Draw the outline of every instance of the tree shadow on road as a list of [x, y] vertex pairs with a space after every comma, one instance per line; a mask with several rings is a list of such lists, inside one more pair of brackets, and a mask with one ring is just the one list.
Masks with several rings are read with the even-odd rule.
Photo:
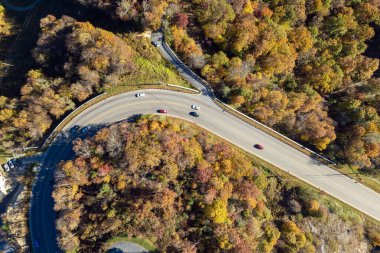
[[107, 252], [105, 253], [123, 253], [125, 252], [121, 250], [116, 248], [111, 249], [107, 250]]

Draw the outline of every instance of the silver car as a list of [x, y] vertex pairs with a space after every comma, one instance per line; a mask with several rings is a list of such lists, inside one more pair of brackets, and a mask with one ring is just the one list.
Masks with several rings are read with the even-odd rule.
[[201, 108], [199, 106], [195, 105], [191, 105], [191, 108], [195, 110], [199, 110]]
[[9, 164], [10, 169], [14, 169], [15, 168], [15, 164], [13, 160], [9, 160], [11, 161], [8, 161], [8, 166]]

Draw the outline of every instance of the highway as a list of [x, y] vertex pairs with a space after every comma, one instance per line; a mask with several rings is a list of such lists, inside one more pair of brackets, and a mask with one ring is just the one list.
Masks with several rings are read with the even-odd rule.
[[[54, 140], [45, 153], [41, 165], [41, 169], [37, 176], [33, 189], [33, 197], [30, 210], [30, 221], [32, 242], [38, 239], [39, 247], [33, 247], [33, 252], [59, 252], [56, 241], [55, 214], [51, 195], [54, 170], [61, 160], [67, 160], [74, 157], [71, 140], [78, 137], [76, 132], [73, 137], [69, 133], [71, 128], [76, 125], [82, 126], [90, 126], [89, 136], [102, 126], [125, 120], [133, 114], [149, 114], [156, 113], [158, 109], [167, 109], [169, 116], [180, 117], [206, 129], [249, 152], [263, 159], [324, 191], [376, 219], [380, 221], [380, 195], [368, 188], [358, 183], [323, 164], [319, 163], [308, 156], [294, 149], [273, 137], [225, 112], [215, 104], [210, 97], [211, 93], [207, 91], [201, 82], [184, 68], [163, 48], [161, 43], [159, 49], [167, 59], [173, 63], [180, 71], [194, 86], [203, 91], [201, 95], [195, 95], [165, 90], [148, 90], [125, 93], [107, 99], [87, 109], [66, 125], [60, 135]], [[201, 117], [197, 118], [189, 115], [193, 103], [201, 108], [199, 112]], [[253, 148], [254, 144], [263, 144], [265, 149], [261, 150]], [[134, 94], [144, 92], [147, 96], [136, 98]], [[154, 35], [153, 38], [160, 42], [160, 36]]]
[[[209, 97], [204, 95], [194, 95], [164, 90], [146, 90], [121, 94], [107, 99], [87, 109], [69, 123], [63, 130], [66, 134], [61, 134], [50, 146], [43, 159], [41, 171], [33, 191], [37, 196], [31, 208], [31, 220], [33, 231], [33, 238], [38, 238], [41, 247], [35, 248], [35, 252], [53, 252], [57, 251], [55, 244], [55, 216], [51, 197], [52, 185], [50, 184], [55, 167], [60, 161], [72, 158], [73, 154], [69, 140], [75, 137], [70, 136], [64, 137], [74, 125], [89, 126], [94, 130], [105, 125], [124, 120], [135, 114], [148, 114], [155, 113], [159, 109], [167, 109], [170, 115], [190, 121], [218, 135], [251, 153], [273, 164], [332, 195], [380, 221], [380, 195], [347, 177], [324, 165], [319, 164], [309, 157], [227, 113], [213, 103]], [[200, 118], [195, 118], [189, 114], [192, 103], [200, 106]], [[252, 147], [256, 143], [264, 144], [264, 150], [258, 150]], [[145, 91], [146, 97], [135, 98], [134, 94]]]

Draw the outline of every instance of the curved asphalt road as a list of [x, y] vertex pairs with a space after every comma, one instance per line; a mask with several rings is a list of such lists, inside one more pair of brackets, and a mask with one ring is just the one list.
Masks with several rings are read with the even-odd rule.
[[[85, 126], [89, 125], [95, 128], [123, 120], [134, 114], [148, 114], [155, 113], [159, 108], [167, 109], [170, 115], [183, 118], [209, 130], [253, 154], [273, 164], [332, 195], [380, 221], [380, 195], [347, 177], [324, 165], [320, 165], [314, 160], [300, 152], [223, 111], [206, 95], [194, 95], [163, 90], [145, 90], [121, 94], [107, 99], [91, 107], [72, 120], [64, 129], [67, 133], [74, 125]], [[56, 236], [55, 227], [55, 215], [53, 209], [53, 202], [51, 198], [52, 185], [50, 183], [55, 167], [59, 161], [72, 158], [73, 154], [70, 143], [65, 142], [62, 134], [54, 141], [45, 154], [42, 164], [42, 168], [33, 191], [36, 196], [31, 207], [32, 238], [40, 241], [40, 247], [35, 248], [35, 252], [57, 252], [57, 247], [55, 241]], [[200, 117], [196, 118], [189, 115], [192, 103], [201, 106]], [[265, 150], [258, 150], [252, 147], [257, 143], [265, 144]], [[134, 94], [140, 92], [146, 92], [146, 97], [135, 98]]]
[[[60, 161], [73, 158], [74, 154], [72, 150], [71, 140], [77, 137], [66, 133], [75, 125], [86, 126], [91, 125], [94, 133], [98, 127], [123, 120], [134, 114], [149, 114], [154, 113], [159, 109], [167, 109], [170, 115], [183, 118], [209, 130], [249, 152], [269, 162], [330, 194], [374, 218], [380, 221], [380, 195], [360, 184], [356, 183], [351, 179], [324, 165], [320, 164], [313, 159], [227, 113], [214, 104], [202, 83], [172, 55], [162, 47], [159, 34], [154, 34], [152, 38], [160, 43], [159, 49], [165, 58], [172, 62], [185, 78], [189, 80], [193, 85], [203, 91], [203, 95], [194, 95], [163, 90], [148, 90], [125, 93], [107, 99], [87, 109], [71, 121], [49, 147], [42, 160], [41, 170], [38, 174], [33, 190], [33, 196], [30, 209], [30, 227], [32, 242], [39, 240], [39, 247], [33, 247], [35, 252], [47, 253], [59, 251], [56, 242], [55, 213], [53, 209], [52, 190], [52, 181], [54, 170]], [[189, 115], [192, 103], [201, 106], [200, 117], [196, 118]], [[252, 148], [255, 143], [262, 143], [265, 147], [264, 151]], [[140, 92], [146, 92], [146, 97], [135, 98], [134, 94]]]

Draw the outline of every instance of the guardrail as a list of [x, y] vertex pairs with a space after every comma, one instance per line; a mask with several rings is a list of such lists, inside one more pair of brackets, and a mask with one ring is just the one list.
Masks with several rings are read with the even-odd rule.
[[199, 94], [200, 94], [200, 91], [195, 89], [185, 87], [177, 85], [167, 83], [166, 85], [169, 86], [179, 88], [184, 89], [195, 92]]
[[166, 44], [164, 35], [162, 36], [163, 40], [162, 43], [163, 47], [167, 52], [176, 64], [181, 67], [184, 72], [185, 72], [193, 78], [199, 83], [205, 87], [211, 97], [217, 105], [226, 107], [230, 110], [242, 117], [256, 125], [255, 127], [260, 126], [261, 129], [268, 134], [284, 143], [289, 145], [304, 153], [305, 154], [309, 155], [311, 154], [335, 166], [336, 163], [327, 158], [304, 146], [284, 135], [269, 127], [237, 110], [234, 108], [226, 104], [220, 100], [215, 96], [212, 88], [210, 84], [205, 80], [200, 77], [190, 69], [187, 65], [183, 63], [172, 49]]

